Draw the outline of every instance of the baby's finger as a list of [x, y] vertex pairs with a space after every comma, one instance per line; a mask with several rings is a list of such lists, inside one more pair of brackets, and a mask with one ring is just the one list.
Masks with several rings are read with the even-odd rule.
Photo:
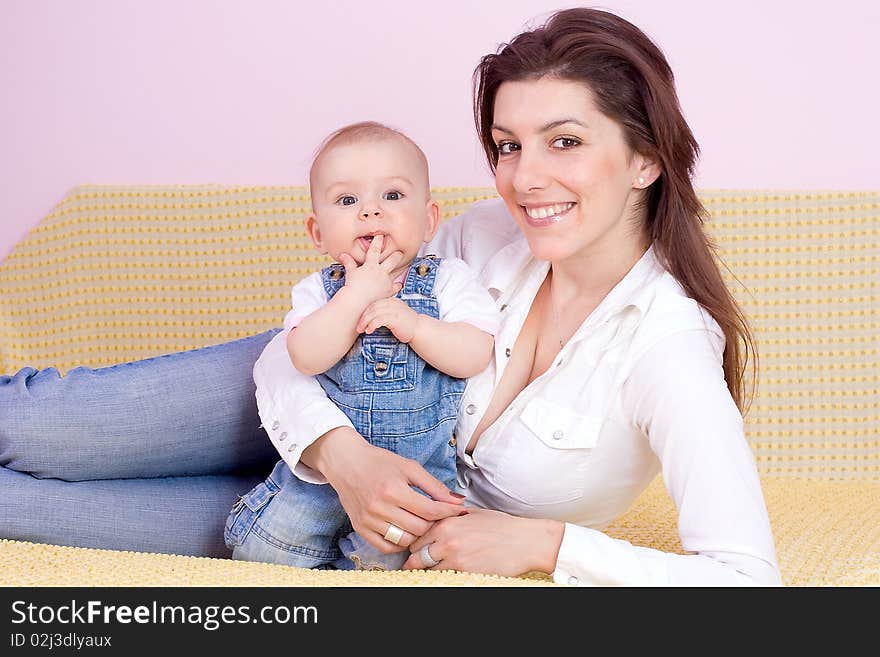
[[371, 313], [368, 317], [365, 312], [359, 320], [356, 326], [356, 331], [359, 333], [364, 333], [371, 320], [373, 316]]
[[376, 234], [373, 238], [367, 253], [367, 259], [377, 262], [383, 246], [384, 238], [381, 234]]
[[377, 313], [376, 302], [374, 301], [363, 311], [356, 325], [356, 330], [360, 333], [364, 331], [364, 330]]
[[357, 264], [351, 255], [342, 252], [339, 256], [339, 261], [345, 269], [346, 275], [350, 275], [352, 271], [357, 268]]
[[385, 325], [384, 320], [380, 317], [376, 316], [368, 324], [364, 332], [367, 334], [371, 334], [377, 329]]
[[393, 251], [385, 257], [385, 259], [380, 263], [383, 269], [388, 272], [392, 271], [402, 262], [404, 255], [401, 251]]

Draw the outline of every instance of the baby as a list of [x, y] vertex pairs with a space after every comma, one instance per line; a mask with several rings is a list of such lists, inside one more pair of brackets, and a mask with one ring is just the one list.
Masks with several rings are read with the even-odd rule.
[[[440, 220], [439, 205], [431, 198], [426, 157], [418, 146], [402, 133], [377, 123], [364, 122], [342, 128], [325, 139], [312, 164], [309, 179], [312, 209], [305, 226], [317, 250], [337, 262], [302, 280], [292, 290], [293, 308], [284, 319], [289, 357], [298, 371], [314, 376], [363, 437], [372, 444], [418, 461], [435, 477], [454, 491], [456, 450], [452, 433], [466, 378], [484, 370], [492, 356], [499, 320], [493, 299], [462, 260], [419, 255], [421, 247], [434, 236]], [[269, 478], [236, 504], [227, 523], [226, 537], [234, 558], [276, 562], [294, 566], [375, 569], [399, 569], [409, 556], [408, 550], [385, 555], [353, 530], [332, 487], [299, 480], [281, 460]], [[383, 538], [396, 544], [403, 532], [392, 524]]]

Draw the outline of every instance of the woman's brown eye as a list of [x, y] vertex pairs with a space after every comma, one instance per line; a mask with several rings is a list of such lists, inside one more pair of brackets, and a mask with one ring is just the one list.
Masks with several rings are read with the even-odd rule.
[[578, 140], [571, 138], [566, 138], [565, 137], [554, 140], [553, 145], [559, 148], [566, 149], [576, 146], [580, 143]]

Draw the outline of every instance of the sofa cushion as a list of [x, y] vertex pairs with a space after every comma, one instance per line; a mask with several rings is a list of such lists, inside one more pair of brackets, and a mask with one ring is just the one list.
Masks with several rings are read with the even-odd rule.
[[[784, 583], [791, 585], [880, 585], [880, 406], [878, 367], [880, 192], [795, 192], [702, 190], [701, 197], [711, 216], [706, 225], [725, 265], [724, 276], [752, 323], [761, 359], [757, 395], [746, 418], [746, 433], [760, 472]], [[303, 226], [308, 200], [305, 187], [137, 186], [87, 186], [75, 188], [0, 264], [0, 373], [12, 373], [23, 367], [56, 367], [61, 373], [80, 365], [99, 367], [242, 338], [277, 327], [287, 309], [291, 284], [328, 262], [314, 253]], [[335, 576], [265, 564], [88, 550], [0, 540], [0, 562], [5, 584], [90, 584], [97, 578], [107, 583], [166, 583], [161, 572], [173, 563], [173, 583], [226, 583], [232, 568], [240, 582], [269, 582], [313, 585], [339, 583]], [[659, 477], [607, 533], [638, 545], [680, 552], [674, 509]], [[346, 577], [345, 584], [504, 584], [503, 578], [435, 573], [357, 573]], [[487, 188], [434, 189], [445, 219], [496, 193]], [[46, 567], [59, 554], [66, 568]], [[545, 577], [512, 580], [543, 585]]]

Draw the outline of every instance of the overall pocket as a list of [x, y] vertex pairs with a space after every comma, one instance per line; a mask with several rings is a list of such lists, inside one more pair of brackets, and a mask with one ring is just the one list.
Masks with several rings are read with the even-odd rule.
[[340, 389], [347, 393], [395, 391], [413, 390], [415, 383], [414, 360], [407, 344], [399, 342], [388, 329], [381, 328], [372, 334], [360, 336], [360, 358], [346, 359], [340, 362], [338, 372]]
[[226, 546], [231, 549], [242, 544], [262, 511], [269, 502], [280, 490], [278, 486], [272, 479], [268, 478], [236, 501], [228, 515], [224, 530], [224, 538]]

